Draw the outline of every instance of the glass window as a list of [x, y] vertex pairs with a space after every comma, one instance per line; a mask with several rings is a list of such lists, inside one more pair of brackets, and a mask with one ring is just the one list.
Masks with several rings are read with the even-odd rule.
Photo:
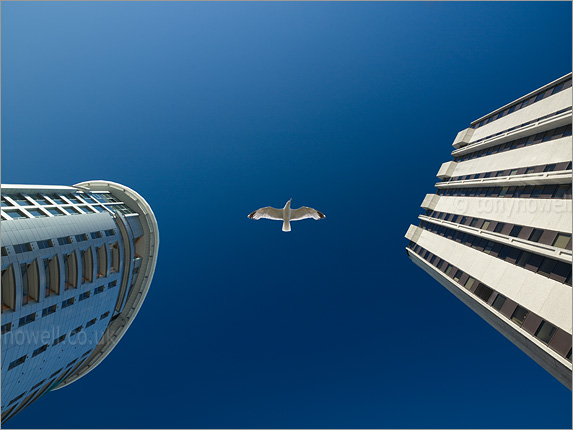
[[120, 261], [120, 257], [119, 246], [118, 242], [116, 242], [111, 245], [111, 260], [112, 266], [110, 270], [110, 273], [117, 272], [119, 271]]
[[543, 321], [537, 330], [534, 336], [543, 341], [543, 342], [548, 344], [554, 335], [557, 330], [555, 326], [547, 321]]
[[506, 300], [506, 297], [500, 294], [498, 294], [492, 305], [493, 307], [499, 311], [503, 306]]
[[550, 273], [552, 273], [555, 267], [557, 262], [555, 260], [548, 258], [544, 258], [539, 266], [538, 273], [545, 276], [549, 276]]
[[65, 279], [64, 281], [65, 289], [73, 288], [77, 286], [77, 275], [78, 271], [77, 264], [77, 260], [76, 256], [74, 252], [68, 254], [64, 254], [64, 269]]
[[65, 215], [62, 211], [57, 208], [46, 208], [47, 211], [54, 216], [58, 216]]
[[79, 295], [79, 301], [82, 301], [90, 297], [91, 293], [92, 292], [88, 291], [83, 293]]
[[45, 352], [48, 347], [48, 345], [47, 344], [33, 351], [32, 357], [34, 357], [40, 354], [41, 353]]
[[113, 229], [108, 229], [110, 230], [105, 230], [105, 235], [108, 236], [113, 236], [115, 234], [115, 230]]
[[[64, 341], [66, 337], [66, 333], [55, 340], [54, 341], [52, 345], [53, 346], [54, 346]], [[62, 370], [60, 369], [56, 374], [60, 372]]]
[[35, 313], [32, 313], [28, 315], [20, 318], [19, 321], [19, 327], [21, 327], [35, 321]]
[[26, 359], [26, 355], [25, 355], [10, 363], [8, 370], [10, 370], [24, 363]]
[[497, 233], [501, 232], [504, 227], [505, 227], [505, 223], [499, 222], [498, 222], [494, 230], [494, 232], [499, 232]]
[[53, 305], [43, 309], [42, 313], [42, 317], [44, 317], [50, 315], [56, 311], [57, 309], [57, 305]]
[[519, 234], [522, 228], [521, 226], [514, 226], [511, 231], [509, 235], [513, 237], [517, 237]]
[[28, 218], [19, 210], [6, 210], [5, 213], [13, 219], [17, 219]]
[[481, 283], [480, 282], [474, 293], [475, 294], [480, 298], [485, 301], [489, 300], [490, 297], [493, 292], [493, 290], [485, 285]]
[[[90, 327], [90, 326], [95, 324], [97, 322], [97, 318], [95, 318], [91, 320], [86, 324], [86, 328]], [[90, 351], [88, 351], [88, 352], [84, 354], [84, 356], [89, 354]]]
[[97, 278], [103, 277], [107, 276], [107, 251], [106, 246], [105, 244], [100, 247], [96, 247], [97, 269]]
[[35, 194], [31, 196], [39, 205], [50, 205], [51, 203], [47, 201], [47, 199], [43, 196], [40, 194]]
[[469, 290], [473, 285], [475, 281], [475, 279], [469, 276], [464, 285], [465, 288]]
[[23, 263], [20, 266], [22, 278], [22, 283], [23, 293], [22, 304], [25, 305], [32, 301], [37, 301], [39, 294], [39, 281], [38, 266], [36, 260], [30, 264]]
[[511, 317], [511, 320], [517, 324], [519, 326], [521, 326], [527, 317], [527, 316], [529, 312], [528, 310], [520, 306], [517, 306]]
[[553, 243], [553, 246], [556, 247], [565, 249], [571, 238], [571, 234], [563, 233], [558, 233]]
[[545, 230], [539, 229], [534, 229], [530, 235], [528, 240], [535, 242], [538, 242], [544, 231]]
[[97, 231], [95, 232], [91, 232], [90, 235], [92, 239], [97, 239], [102, 237], [101, 232]]
[[64, 237], [61, 237], [57, 239], [59, 245], [64, 245], [71, 244], [71, 238], [68, 236]]
[[485, 230], [490, 226], [491, 222], [489, 220], [485, 220], [481, 228]]
[[37, 218], [41, 217], [45, 217], [49, 216], [42, 211], [38, 209], [27, 209], [28, 213], [30, 213], [33, 217], [37, 217]]
[[40, 241], [37, 241], [37, 244], [40, 249], [44, 249], [53, 247], [53, 241], [51, 240], [44, 240]]
[[110, 312], [108, 311], [106, 312], [100, 316], [100, 319], [103, 319], [109, 316]]
[[3, 270], [2, 269], [1, 284], [2, 308], [2, 312], [15, 309], [15, 302], [16, 296], [15, 285], [14, 270], [12, 264], [10, 266]]
[[55, 194], [51, 194], [50, 196], [49, 194], [50, 199], [54, 201], [57, 204], [63, 205], [68, 203], [63, 200], [60, 196]]
[[96, 295], [104, 291], [104, 286], [101, 286], [94, 289], [94, 295]]
[[66, 308], [74, 304], [75, 302], [75, 298], [73, 297], [62, 302], [62, 309]]
[[88, 240], [87, 239], [87, 235], [85, 234], [74, 235], [76, 242], [80, 242]]

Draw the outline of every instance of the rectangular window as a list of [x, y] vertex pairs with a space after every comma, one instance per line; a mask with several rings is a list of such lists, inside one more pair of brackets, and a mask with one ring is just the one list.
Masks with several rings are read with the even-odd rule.
[[545, 343], [548, 344], [551, 340], [557, 330], [555, 326], [547, 321], [543, 321], [537, 330], [535, 334], [535, 338], [536, 337]]
[[75, 298], [72, 297], [62, 302], [62, 309], [63, 309], [72, 305], [75, 303]]
[[10, 363], [8, 370], [10, 370], [24, 363], [26, 359], [26, 355], [25, 355]]
[[110, 313], [108, 310], [107, 312], [103, 314], [100, 316], [100, 320], [108, 317]]
[[57, 308], [57, 305], [53, 305], [43, 309], [42, 313], [42, 317], [48, 316], [49, 315], [55, 312]]
[[492, 305], [496, 310], [500, 311], [504, 304], [506, 300], [506, 297], [500, 294], [498, 294]]
[[57, 256], [53, 256], [55, 257], [45, 259], [43, 260], [45, 273], [45, 297], [48, 297], [53, 294], [59, 294], [59, 265]]
[[491, 296], [493, 292], [493, 290], [485, 285], [481, 283], [476, 287], [475, 293], [478, 297], [487, 302]]
[[90, 326], [95, 324], [97, 322], [97, 318], [95, 318], [91, 320], [86, 324], [86, 328], [90, 327]]
[[64, 245], [71, 244], [71, 238], [68, 236], [64, 237], [61, 237], [57, 239], [59, 245]]
[[33, 217], [37, 218], [41, 217], [45, 217], [49, 216], [42, 211], [43, 210], [37, 209], [27, 209], [28, 213], [30, 213]]
[[4, 334], [11, 331], [11, 323], [7, 323], [3, 325], [2, 324], [1, 330], [1, 334]]
[[31, 243], [22, 243], [24, 244], [20, 244], [14, 245], [14, 250], [16, 254], [24, 253], [25, 252], [29, 252], [33, 250]]
[[104, 291], [104, 286], [101, 286], [94, 289], [94, 295], [96, 295]]
[[79, 297], [79, 301], [82, 301], [90, 297], [91, 292], [89, 291], [82, 293]]
[[103, 277], [107, 276], [107, 248], [105, 244], [100, 247], [96, 247], [97, 267], [97, 278]]
[[97, 231], [95, 232], [91, 232], [90, 235], [92, 239], [97, 239], [102, 237], [101, 232]]
[[[80, 332], [81, 331], [83, 326], [80, 326], [76, 328], [70, 333], [70, 337], [71, 337]], [[76, 359], [75, 361], [77, 361]]]
[[115, 233], [114, 229], [108, 229], [110, 230], [105, 230], [105, 235], [109, 237], [109, 236], [113, 236]]
[[66, 214], [62, 212], [62, 211], [57, 208], [46, 208], [47, 211], [54, 216], [61, 216]]
[[35, 321], [35, 313], [32, 313], [28, 315], [20, 318], [19, 321], [19, 327], [21, 327]]
[[473, 285], [475, 281], [475, 279], [471, 277], [468, 277], [464, 286], [466, 289], [470, 290]]
[[80, 242], [88, 240], [87, 239], [87, 235], [85, 234], [74, 235], [76, 242]]
[[115, 280], [111, 282], [108, 285], [108, 289], [110, 289], [116, 286], [117, 284], [117, 280]]
[[[55, 340], [54, 341], [52, 345], [53, 346], [54, 346], [64, 341], [66, 337], [66, 334], [65, 334], [61, 336]], [[60, 370], [61, 372], [61, 369]]]
[[513, 227], [509, 235], [513, 237], [517, 237], [522, 228], [521, 226], [517, 226], [517, 225]]
[[37, 242], [38, 246], [40, 249], [44, 249], [48, 248], [53, 247], [53, 242], [50, 240], [43, 240]]
[[111, 245], [111, 259], [112, 265], [110, 271], [110, 273], [117, 272], [119, 271], [120, 261], [120, 257], [119, 244], [120, 243], [116, 242]]
[[15, 309], [16, 293], [14, 267], [15, 266], [11, 265], [7, 268], [1, 271], [1, 284], [2, 312]]
[[563, 233], [558, 233], [552, 245], [552, 246], [560, 248], [565, 249], [571, 238], [571, 234]]
[[77, 260], [75, 252], [68, 254], [64, 254], [64, 261], [65, 289], [75, 288], [77, 285]]
[[37, 301], [39, 294], [39, 280], [38, 265], [36, 261], [29, 264], [24, 263], [20, 266], [22, 278], [22, 289], [23, 293], [22, 304], [25, 305], [32, 301]]
[[48, 345], [47, 344], [33, 351], [32, 357], [34, 357], [46, 351], [48, 347]]
[[82, 283], [88, 282], [92, 282], [93, 278], [93, 257], [91, 248], [86, 249], [88, 250], [81, 251], [82, 261]]
[[517, 306], [510, 319], [514, 322], [519, 326], [522, 326], [523, 323], [527, 317], [527, 316], [529, 312], [528, 310], [520, 306]]

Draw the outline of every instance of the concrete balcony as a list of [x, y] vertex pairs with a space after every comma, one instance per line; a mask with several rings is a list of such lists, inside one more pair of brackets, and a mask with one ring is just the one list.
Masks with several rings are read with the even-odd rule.
[[435, 194], [427, 194], [423, 201], [421, 205], [422, 208], [427, 209], [434, 210], [437, 204], [440, 199], [440, 196]]
[[436, 176], [440, 179], [442, 179], [452, 177], [458, 163], [453, 161], [451, 161], [442, 164]]
[[457, 135], [452, 145], [456, 149], [460, 148], [469, 144], [473, 135], [475, 131], [475, 130], [471, 128], [467, 128], [467, 129], [460, 131]]
[[414, 225], [410, 225], [405, 235], [406, 238], [411, 241], [416, 242], [420, 236], [423, 230], [419, 227]]

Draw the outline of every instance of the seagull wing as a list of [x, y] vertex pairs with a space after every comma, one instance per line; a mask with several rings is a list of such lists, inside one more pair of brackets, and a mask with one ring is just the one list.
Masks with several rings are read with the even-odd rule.
[[255, 211], [248, 215], [248, 218], [257, 220], [263, 218], [274, 220], [283, 220], [283, 209], [277, 209], [270, 207], [265, 207]]
[[302, 207], [297, 209], [291, 210], [291, 216], [290, 221], [295, 221], [310, 218], [317, 220], [325, 218], [324, 214], [312, 208], [308, 207]]

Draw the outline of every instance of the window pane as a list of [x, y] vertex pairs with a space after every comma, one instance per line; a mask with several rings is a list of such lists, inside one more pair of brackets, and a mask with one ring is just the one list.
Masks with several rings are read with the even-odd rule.
[[550, 343], [549, 342], [555, 333], [556, 331], [556, 327], [550, 323], [546, 321], [543, 321], [535, 334], [535, 336], [541, 340], [546, 343]]
[[519, 326], [521, 326], [525, 320], [529, 312], [529, 311], [524, 308], [520, 306], [518, 306], [511, 317], [511, 320], [517, 324]]
[[571, 237], [571, 234], [562, 233], [558, 233], [558, 234], [554, 242], [553, 241], [553, 246], [565, 249]]
[[494, 301], [492, 305], [493, 307], [499, 311], [503, 306], [506, 300], [506, 297], [500, 294], [499, 294]]

